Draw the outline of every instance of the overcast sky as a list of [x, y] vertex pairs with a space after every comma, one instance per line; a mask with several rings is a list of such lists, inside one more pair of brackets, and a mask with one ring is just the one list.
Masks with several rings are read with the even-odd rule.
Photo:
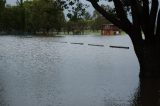
[[[7, 2], [7, 4], [16, 4], [16, 1], [18, 0], [6, 0]], [[90, 5], [91, 6], [87, 9], [89, 13], [90, 12], [92, 14], [94, 10], [92, 6]], [[87, 0], [80, 0], [80, 1], [85, 4], [89, 4], [91, 3], [87, 2]], [[114, 4], [109, 3], [112, 5]], [[102, 1], [102, 3], [103, 3], [103, 2]]]
[[8, 2], [6, 3], [12, 4], [16, 2], [16, 0], [5, 0]]
[[[17, 0], [6, 0], [8, 4], [15, 4]], [[89, 4], [90, 3], [85, 0], [79, 0], [83, 3], [85, 3]]]
[[[18, 0], [6, 0], [7, 2], [7, 4], [16, 4], [16, 1]], [[92, 6], [91, 6], [86, 10], [92, 14], [94, 10]], [[91, 4], [85, 0], [79, 0], [83, 3], [86, 4]], [[66, 13], [66, 12], [65, 11], [65, 13]]]
[[[8, 4], [16, 4], [16, 1], [18, 0], [6, 0]], [[92, 14], [94, 10], [92, 6], [91, 6], [87, 9], [88, 11], [89, 12]], [[85, 4], [89, 4], [91, 3], [87, 2], [87, 0], [79, 0], [83, 3]], [[108, 4], [111, 6], [113, 6], [113, 3], [107, 3]], [[106, 3], [105, 0], [104, 2], [101, 2], [101, 4]], [[131, 19], [130, 16], [129, 18]], [[160, 0], [159, 1], [160, 3]], [[66, 15], [66, 12], [65, 13]]]

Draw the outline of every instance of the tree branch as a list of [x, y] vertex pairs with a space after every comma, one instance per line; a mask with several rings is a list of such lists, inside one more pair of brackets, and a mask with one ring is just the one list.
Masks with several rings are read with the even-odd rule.
[[156, 32], [156, 36], [159, 40], [160, 34], [160, 9], [159, 11], [157, 21], [157, 27]]
[[127, 18], [127, 16], [122, 5], [123, 5], [121, 1], [119, 0], [113, 0], [115, 7], [117, 15], [121, 20], [122, 18], [122, 20]]
[[149, 30], [150, 30], [148, 22], [150, 21], [149, 10], [150, 12], [149, 7], [149, 0], [141, 0], [143, 1], [143, 5], [141, 19], [141, 26], [143, 31], [146, 37], [150, 32]]
[[139, 27], [140, 25], [140, 21], [141, 17], [140, 13], [141, 11], [140, 6], [137, 1], [138, 0], [131, 0], [131, 8], [132, 14], [133, 24], [135, 27]]
[[101, 7], [99, 6], [96, 0], [89, 0], [87, 1], [91, 2], [92, 6], [101, 14], [108, 20], [115, 25], [126, 32], [128, 34], [132, 33], [131, 32], [131, 30], [130, 30], [132, 26], [131, 24], [124, 25], [124, 23], [118, 18], [114, 15], [106, 11]]
[[138, 2], [137, 0], [130, 0], [131, 2], [131, 8], [133, 23], [133, 28], [134, 26], [133, 30], [136, 31], [138, 31], [139, 34], [140, 32], [139, 36], [135, 37], [138, 39], [142, 39], [141, 27], [142, 13], [142, 7]]
[[151, 10], [150, 15], [150, 30], [151, 34], [150, 36], [154, 37], [152, 35], [155, 35], [155, 32], [154, 34], [155, 30], [156, 24], [155, 26], [156, 22], [157, 15], [159, 3], [158, 0], [152, 0]]
[[143, 9], [145, 12], [147, 14], [145, 15], [149, 17], [149, 0], [142, 0], [143, 2]]
[[124, 9], [122, 2], [119, 0], [113, 0], [115, 7], [118, 18], [120, 18], [121, 22], [123, 22], [123, 24], [127, 26], [131, 26], [133, 24], [128, 20], [127, 15], [127, 14]]

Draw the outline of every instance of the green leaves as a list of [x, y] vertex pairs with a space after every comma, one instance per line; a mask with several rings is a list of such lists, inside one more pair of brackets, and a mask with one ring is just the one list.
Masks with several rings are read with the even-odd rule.
[[[61, 2], [57, 0], [56, 1], [46, 0], [34, 0], [32, 1], [25, 1], [20, 3], [22, 4], [18, 4], [15, 6], [8, 6], [4, 7], [4, 11], [0, 18], [0, 27], [3, 31], [7, 32], [16, 31], [20, 31], [24, 26], [25, 30], [25, 31], [30, 32], [44, 31], [45, 32], [51, 30], [60, 30], [65, 22], [65, 20], [62, 7]], [[23, 14], [23, 18], [22, 16], [21, 14]], [[23, 13], [22, 11], [23, 8]], [[1, 1], [0, 3], [1, 5]], [[1, 11], [0, 13], [2, 13]], [[23, 19], [23, 23], [22, 21]]]
[[73, 6], [75, 4], [72, 0], [70, 3], [69, 1], [69, 5]]

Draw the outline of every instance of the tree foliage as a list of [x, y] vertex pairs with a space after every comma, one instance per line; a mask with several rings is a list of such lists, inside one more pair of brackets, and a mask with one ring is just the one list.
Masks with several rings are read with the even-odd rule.
[[69, 21], [67, 23], [67, 32], [69, 33], [71, 30], [73, 34], [84, 34], [84, 30], [86, 30], [88, 26], [87, 20], [91, 19], [91, 16], [89, 12], [87, 12], [85, 8], [86, 8], [86, 5], [85, 5], [80, 2], [77, 2], [74, 6], [74, 3], [73, 2], [69, 2], [69, 6], [72, 6], [70, 7], [71, 9], [72, 10], [68, 9], [68, 13], [67, 16], [69, 19]]
[[32, 33], [41, 32], [48, 33], [50, 30], [55, 31], [60, 31], [65, 21], [65, 18], [63, 13], [63, 9], [59, 3], [58, 1], [46, 0], [41, 0], [25, 1], [21, 0], [17, 2], [17, 5], [13, 6], [7, 5], [5, 6], [4, 4], [4, 8], [3, 12], [0, 17], [1, 21], [0, 20], [1, 30], [2, 30], [8, 33], [11, 32], [28, 32]]

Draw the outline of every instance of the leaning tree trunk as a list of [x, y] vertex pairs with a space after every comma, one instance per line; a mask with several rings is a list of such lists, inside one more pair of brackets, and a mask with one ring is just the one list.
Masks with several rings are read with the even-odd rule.
[[159, 61], [160, 57], [160, 48], [159, 41], [157, 40], [155, 40], [149, 43], [144, 42], [146, 41], [139, 43], [138, 43], [135, 41], [133, 41], [133, 45], [134, 45], [135, 52], [139, 61], [140, 69], [140, 77], [143, 78], [160, 78], [160, 59]]

